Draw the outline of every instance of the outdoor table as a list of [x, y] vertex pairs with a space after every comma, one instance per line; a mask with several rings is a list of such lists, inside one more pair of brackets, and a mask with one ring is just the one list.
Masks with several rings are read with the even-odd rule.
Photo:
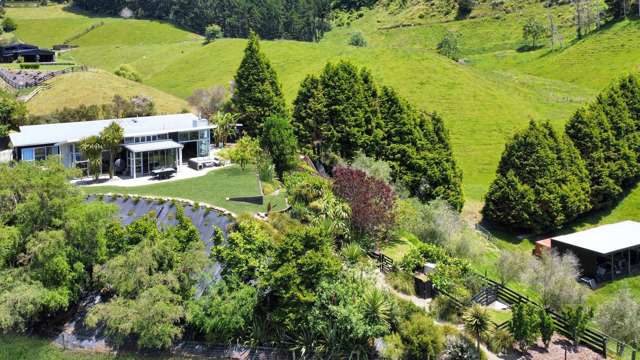
[[157, 177], [161, 179], [167, 179], [173, 175], [176, 171], [174, 168], [162, 168], [160, 169], [152, 170], [152, 174], [156, 177]]

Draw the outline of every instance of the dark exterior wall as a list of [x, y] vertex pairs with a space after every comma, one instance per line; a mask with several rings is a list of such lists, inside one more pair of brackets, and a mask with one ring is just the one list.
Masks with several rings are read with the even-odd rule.
[[597, 253], [580, 248], [565, 244], [557, 242], [552, 240], [552, 249], [556, 249], [559, 253], [563, 255], [570, 252], [577, 257], [580, 262], [582, 269], [582, 274], [590, 277], [595, 278], [597, 269], [597, 260], [598, 256], [602, 256]]

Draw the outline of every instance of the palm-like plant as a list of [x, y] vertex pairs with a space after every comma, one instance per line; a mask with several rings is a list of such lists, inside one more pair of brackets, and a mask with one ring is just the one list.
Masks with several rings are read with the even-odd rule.
[[364, 300], [364, 315], [370, 324], [374, 324], [388, 326], [390, 318], [391, 308], [385, 295], [380, 289], [373, 288], [365, 293]]
[[103, 130], [100, 134], [100, 139], [105, 149], [109, 151], [109, 175], [110, 179], [113, 178], [114, 172], [114, 156], [118, 151], [120, 147], [124, 140], [124, 129], [120, 125], [113, 121], [110, 125], [103, 129]]
[[98, 136], [90, 136], [80, 141], [79, 146], [80, 151], [84, 154], [88, 161], [89, 174], [93, 173], [95, 179], [97, 180], [100, 176], [102, 164], [102, 154], [103, 146], [101, 140]]
[[238, 118], [237, 114], [225, 113], [218, 111], [210, 120], [211, 124], [216, 125], [214, 132], [214, 136], [216, 143], [221, 143], [225, 145], [228, 138], [235, 130], [235, 126]]
[[309, 207], [314, 214], [310, 221], [316, 225], [320, 225], [327, 224], [328, 231], [338, 237], [345, 239], [349, 236], [349, 222], [351, 213], [349, 205], [345, 202], [338, 199], [331, 193], [326, 193], [320, 198], [310, 203]]
[[489, 330], [490, 322], [490, 318], [488, 313], [486, 309], [478, 304], [474, 304], [473, 306], [466, 311], [463, 316], [464, 325], [466, 330], [473, 334], [476, 338], [476, 346], [479, 353], [480, 350], [480, 338], [485, 332]]

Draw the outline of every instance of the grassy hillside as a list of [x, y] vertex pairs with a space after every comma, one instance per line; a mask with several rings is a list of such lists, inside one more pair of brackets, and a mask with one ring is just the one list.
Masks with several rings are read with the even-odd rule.
[[189, 108], [186, 101], [149, 86], [124, 79], [115, 75], [99, 70], [91, 70], [86, 72], [69, 73], [55, 78], [48, 82], [52, 86], [42, 91], [27, 103], [29, 113], [36, 115], [43, 115], [64, 107], [75, 107], [81, 104], [89, 105], [110, 103], [115, 94], [127, 97], [142, 95], [147, 96], [153, 99], [159, 113], [175, 113]]
[[[288, 101], [293, 101], [300, 82], [307, 74], [319, 72], [326, 62], [346, 59], [371, 69], [380, 82], [394, 87], [418, 107], [443, 114], [451, 133], [455, 154], [464, 172], [464, 187], [469, 209], [476, 210], [492, 178], [506, 140], [531, 119], [549, 119], [560, 129], [576, 108], [593, 97], [605, 85], [621, 73], [637, 67], [640, 49], [632, 46], [640, 33], [639, 22], [626, 22], [607, 27], [579, 42], [573, 42], [572, 9], [566, 6], [547, 10], [538, 1], [520, 5], [512, 12], [494, 12], [485, 4], [472, 14], [472, 19], [459, 21], [433, 16], [423, 16], [425, 10], [418, 7], [398, 10], [376, 9], [365, 12], [348, 26], [335, 28], [318, 43], [287, 41], [263, 41], [263, 48], [278, 72]], [[194, 89], [230, 82], [240, 62], [245, 41], [241, 39], [224, 39], [204, 46], [200, 37], [163, 23], [148, 21], [90, 17], [68, 12], [55, 6], [35, 9], [9, 9], [9, 15], [17, 19], [20, 27], [18, 33], [21, 40], [46, 43], [52, 36], [32, 29], [58, 19], [69, 19], [70, 23], [87, 24], [103, 21], [104, 25], [75, 40], [80, 47], [70, 54], [76, 61], [111, 72], [124, 63], [132, 65], [142, 76], [144, 83], [182, 98], [189, 96]], [[550, 52], [548, 48], [532, 52], [517, 52], [521, 44], [521, 27], [527, 17], [534, 16], [545, 22], [550, 12], [565, 38], [566, 49]], [[435, 53], [436, 44], [448, 30], [459, 34], [467, 65], [457, 64]], [[369, 44], [365, 49], [347, 46], [348, 39], [354, 31], [362, 31]], [[633, 209], [636, 204], [632, 197], [621, 204], [626, 209]], [[388, 29], [401, 24], [414, 26]]]

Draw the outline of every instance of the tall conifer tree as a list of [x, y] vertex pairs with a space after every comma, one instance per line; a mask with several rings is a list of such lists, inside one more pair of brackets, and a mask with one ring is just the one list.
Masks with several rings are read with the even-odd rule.
[[234, 108], [240, 113], [239, 122], [243, 124], [245, 131], [252, 136], [259, 136], [265, 119], [271, 116], [286, 116], [285, 102], [277, 75], [265, 55], [261, 51], [258, 36], [252, 32], [249, 38], [244, 57], [235, 76], [235, 86], [232, 101]]
[[548, 123], [538, 123], [531, 121], [527, 129], [516, 134], [512, 140], [507, 144], [499, 165], [496, 178], [492, 184], [487, 195], [483, 214], [488, 220], [511, 228], [538, 232], [558, 228], [590, 209], [590, 182], [584, 163], [575, 147], [568, 137], [559, 136]]

